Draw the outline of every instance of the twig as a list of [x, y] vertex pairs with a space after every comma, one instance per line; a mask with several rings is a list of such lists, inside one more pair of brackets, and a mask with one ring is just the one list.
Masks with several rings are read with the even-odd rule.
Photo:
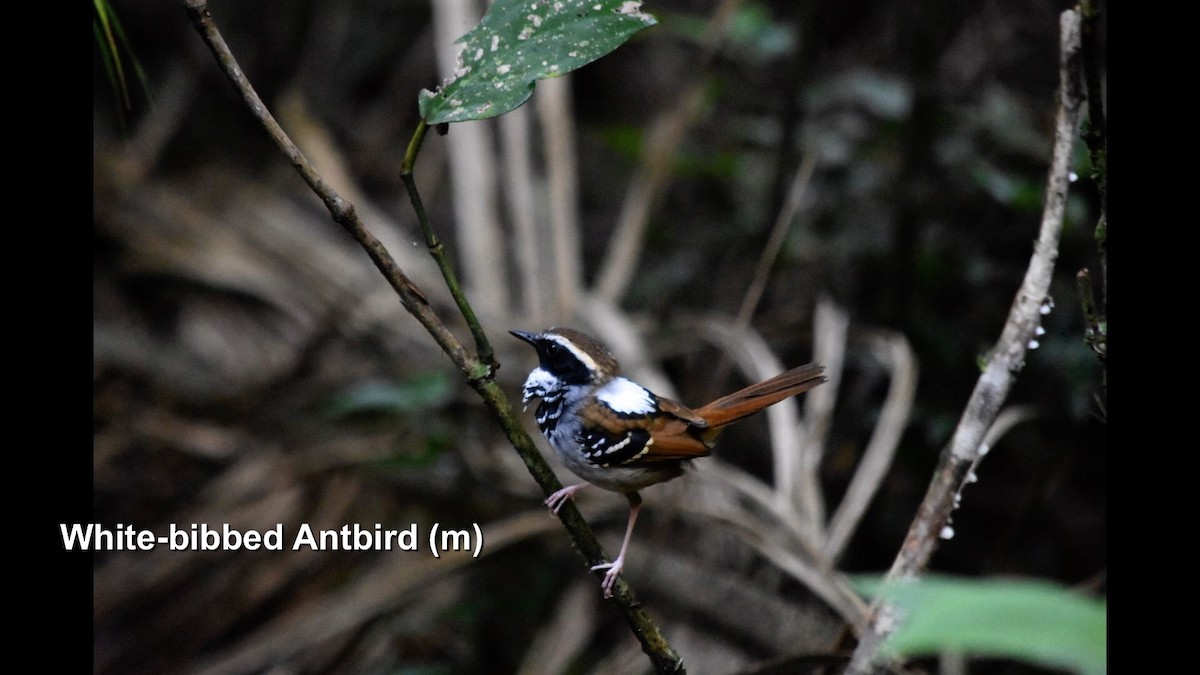
[[[372, 261], [396, 291], [403, 306], [424, 325], [437, 343], [461, 369], [472, 361], [457, 340], [440, 321], [419, 289], [409, 280], [377, 238], [368, 231], [356, 213], [352, 204], [345, 200], [326, 183], [279, 125], [240, 68], [208, 12], [207, 0], [184, 0], [184, 6], [201, 36], [212, 52], [224, 72], [242, 96], [249, 109], [308, 185], [326, 206], [334, 220], [361, 244]], [[473, 374], [468, 370], [467, 375], [472, 378]]]
[[[505, 247], [498, 216], [497, 173], [494, 145], [495, 125], [493, 120], [482, 120], [456, 126], [454, 132], [446, 139], [457, 237], [456, 241], [466, 285], [481, 307], [501, 317], [509, 313], [510, 294], [503, 256], [496, 255]], [[455, 41], [481, 18], [481, 4], [470, 0], [435, 0], [430, 2], [438, 63], [443, 76], [449, 78], [461, 65], [459, 57], [463, 44]]]
[[832, 560], [837, 560], [844, 551], [891, 464], [909, 418], [916, 391], [918, 370], [915, 356], [907, 340], [901, 334], [891, 334], [878, 339], [874, 347], [877, 358], [883, 362], [890, 373], [891, 381], [880, 415], [862, 459], [830, 523], [824, 553]]
[[[1026, 275], [1017, 293], [998, 342], [990, 354], [949, 445], [942, 456], [931, 483], [899, 553], [887, 575], [888, 583], [915, 579], [926, 568], [970, 470], [985, 451], [985, 435], [992, 426], [1022, 364], [1029, 344], [1052, 302], [1047, 295], [1054, 266], [1068, 190], [1072, 151], [1079, 126], [1084, 97], [1080, 69], [1080, 14], [1069, 9], [1060, 15], [1061, 41], [1059, 107], [1056, 118], [1053, 148], [1046, 190], [1046, 198], [1040, 230]], [[895, 630], [899, 614], [894, 606], [875, 601], [869, 630], [861, 636], [846, 675], [866, 675], [877, 671], [878, 647]]]
[[[808, 435], [807, 425], [801, 423], [799, 416], [799, 404], [793, 399], [786, 399], [766, 409], [771, 445], [775, 486], [772, 490], [773, 498], [779, 507], [778, 511], [794, 521], [791, 528], [802, 533], [809, 550], [816, 553], [822, 538], [823, 523], [810, 508], [809, 501], [796, 498], [796, 493], [805, 488], [804, 484], [797, 485], [797, 477], [804, 473], [797, 465], [801, 462]], [[738, 364], [750, 381], [762, 381], [786, 369], [772, 352], [764, 339], [751, 329], [722, 322], [714, 317], [701, 324], [698, 333], [721, 348], [724, 356]]]
[[[489, 344], [461, 291], [452, 287], [480, 347], [478, 356], [471, 356], [434, 312], [422, 292], [407, 278], [386, 249], [366, 228], [351, 205], [326, 184], [273, 117], [241, 70], [209, 13], [206, 0], [184, 0], [183, 4], [196, 29], [253, 114], [310, 187], [325, 204], [334, 220], [357, 240], [397, 293], [403, 306], [421, 323], [451, 360], [464, 374], [469, 385], [479, 394], [547, 497], [561, 486], [515, 414], [507, 397], [493, 378], [496, 366]], [[614, 603], [619, 607], [656, 671], [663, 673], [683, 672], [681, 658], [670, 646], [623, 579], [619, 579], [614, 591]], [[558, 514], [589, 567], [607, 560], [590, 527], [573, 504], [565, 504]], [[406, 184], [427, 237], [436, 242], [411, 175], [413, 163], [427, 127], [421, 122], [410, 143], [403, 168]], [[446, 266], [443, 270], [449, 284], [457, 286], [452, 269]]]
[[737, 323], [741, 326], [748, 325], [764, 293], [770, 272], [774, 265], [792, 223], [805, 195], [817, 164], [818, 153], [810, 152], [805, 157], [796, 173], [783, 206], [778, 215], [756, 266], [754, 277], [748, 287], [737, 315]]
[[450, 291], [475, 340], [478, 360], [489, 370], [488, 378], [499, 366], [495, 359], [493, 348], [463, 291], [454, 271], [453, 264], [444, 246], [432, 228], [416, 185], [413, 170], [415, 162], [427, 130], [424, 120], [420, 120], [408, 147], [401, 167], [401, 176], [422, 229], [430, 253], [437, 263], [447, 287]]
[[788, 482], [795, 486], [794, 502], [804, 511], [820, 543], [828, 538], [824, 492], [820, 476], [820, 467], [824, 457], [826, 442], [833, 422], [837, 396], [842, 384], [849, 324], [848, 314], [827, 297], [818, 298], [814, 313], [813, 328], [813, 359], [825, 367], [825, 374], [830, 381], [806, 394], [803, 402], [806, 433], [805, 441], [796, 450], [797, 458], [795, 462], [797, 475]]

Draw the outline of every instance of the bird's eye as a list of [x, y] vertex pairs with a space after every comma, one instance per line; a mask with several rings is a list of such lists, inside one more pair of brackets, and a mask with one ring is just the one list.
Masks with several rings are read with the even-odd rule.
[[571, 350], [560, 344], [551, 342], [545, 346], [542, 355], [542, 364], [545, 369], [554, 374], [565, 382], [570, 383], [583, 383], [589, 381], [591, 375], [587, 368]]
[[551, 367], [552, 371], [557, 372], [569, 367], [570, 356], [569, 352], [560, 345], [555, 343], [551, 343], [545, 348], [544, 359], [545, 363]]

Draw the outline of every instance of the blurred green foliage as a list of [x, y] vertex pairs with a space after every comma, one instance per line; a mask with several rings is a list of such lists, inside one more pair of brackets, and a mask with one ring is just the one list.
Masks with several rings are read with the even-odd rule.
[[372, 380], [358, 383], [333, 398], [328, 404], [327, 413], [335, 418], [359, 414], [382, 413], [404, 415], [430, 411], [442, 407], [450, 400], [452, 389], [448, 374], [442, 371], [432, 371], [401, 381], [388, 381]]
[[901, 625], [884, 643], [883, 650], [894, 655], [910, 658], [956, 652], [972, 656], [1005, 657], [1068, 670], [1083, 675], [1104, 675], [1107, 662], [1107, 609], [1105, 601], [1088, 597], [1055, 584], [1031, 580], [975, 580], [930, 576], [911, 582], [885, 585], [877, 579], [859, 579], [855, 585], [870, 595], [881, 595], [901, 609]]

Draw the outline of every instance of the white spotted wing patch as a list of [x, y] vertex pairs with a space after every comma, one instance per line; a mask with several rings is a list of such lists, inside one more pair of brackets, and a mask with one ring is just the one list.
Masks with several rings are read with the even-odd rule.
[[658, 410], [653, 394], [643, 387], [623, 377], [617, 377], [608, 382], [595, 393], [596, 398], [620, 416], [625, 417], [640, 417], [653, 413]]
[[637, 460], [649, 450], [653, 442], [649, 433], [642, 429], [634, 429], [623, 433], [615, 435], [600, 431], [590, 431], [584, 435], [582, 448], [585, 457], [590, 463], [603, 467], [628, 464]]

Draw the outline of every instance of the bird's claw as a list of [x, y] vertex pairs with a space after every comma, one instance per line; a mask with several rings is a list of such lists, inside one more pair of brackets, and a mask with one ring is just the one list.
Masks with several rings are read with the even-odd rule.
[[573, 494], [583, 487], [583, 484], [565, 487], [551, 494], [543, 503], [550, 509], [552, 514], [557, 514], [566, 501], [573, 498]]
[[598, 564], [590, 568], [594, 571], [604, 569], [608, 569], [601, 584], [604, 598], [611, 598], [613, 595], [613, 590], [618, 577], [623, 568], [623, 559], [620, 556], [615, 562]]

